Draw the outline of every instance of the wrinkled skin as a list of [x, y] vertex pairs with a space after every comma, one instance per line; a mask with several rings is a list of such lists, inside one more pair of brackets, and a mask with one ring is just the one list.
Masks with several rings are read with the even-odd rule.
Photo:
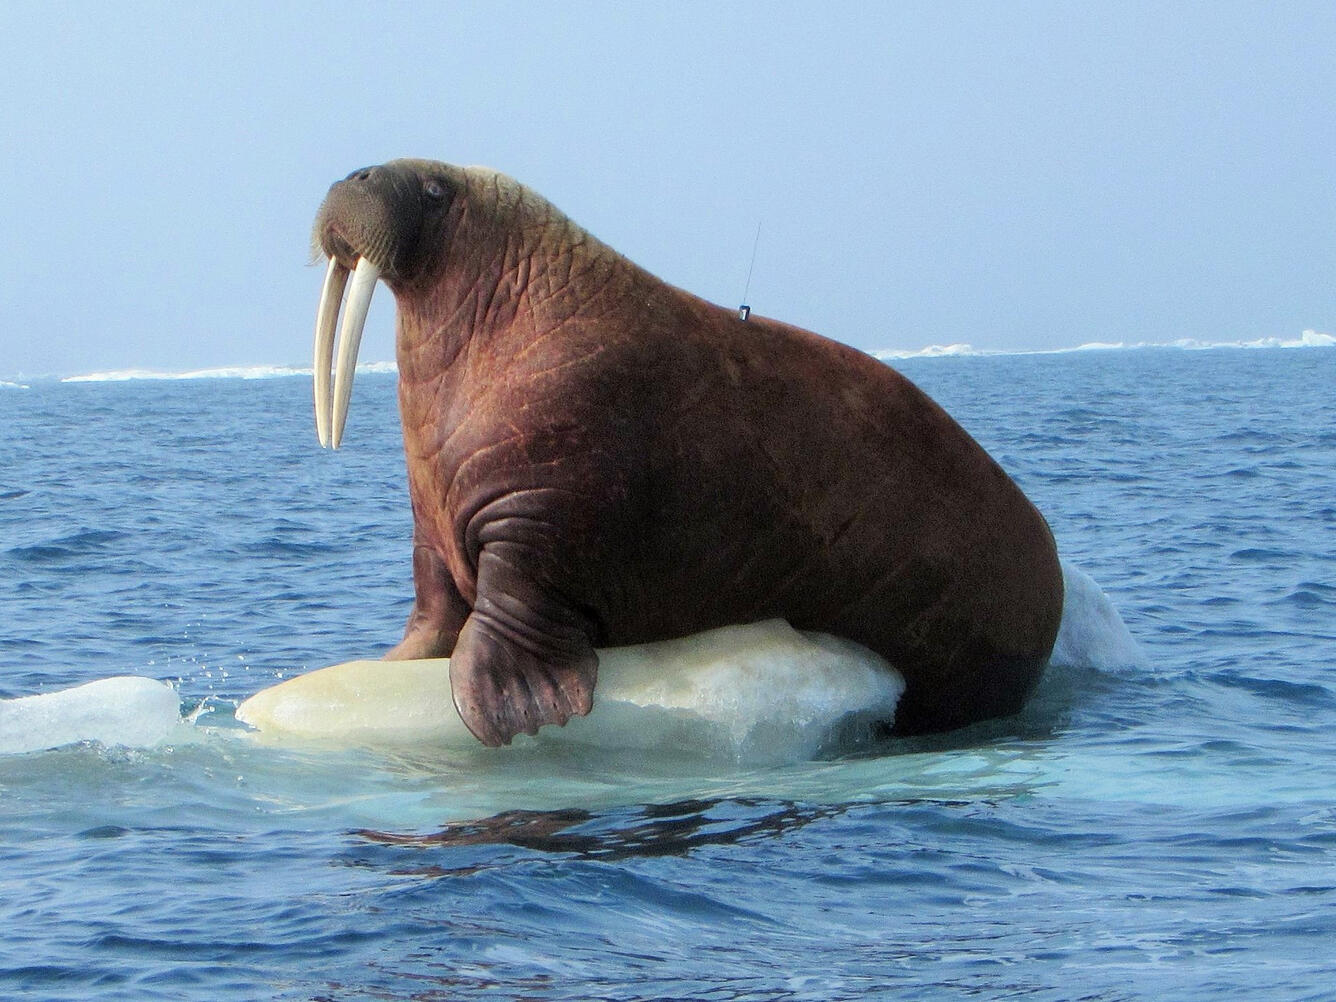
[[352, 175], [332, 187], [315, 225], [316, 245], [349, 267], [366, 254], [396, 297], [399, 396], [414, 524], [415, 606], [392, 659], [450, 657], [454, 700], [467, 727], [489, 746], [591, 710], [599, 647], [657, 641], [730, 624], [782, 617], [798, 628], [845, 636], [883, 655], [900, 669], [908, 684], [894, 721], [897, 733], [938, 731], [1017, 711], [1039, 680], [1062, 616], [1062, 582], [1054, 543], [1045, 521], [994, 461], [939, 407], [894, 370], [855, 349], [755, 314], [748, 321], [662, 282], [586, 233], [540, 196], [495, 172], [424, 161], [396, 161]]

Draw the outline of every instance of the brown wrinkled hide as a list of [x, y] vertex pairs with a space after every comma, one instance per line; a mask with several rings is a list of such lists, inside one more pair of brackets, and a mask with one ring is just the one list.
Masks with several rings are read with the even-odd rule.
[[416, 607], [393, 657], [452, 656], [452, 682], [461, 716], [478, 737], [491, 745], [590, 709], [596, 673], [595, 647], [647, 642], [773, 617], [863, 643], [896, 664], [908, 684], [894, 723], [898, 733], [942, 730], [1017, 711], [1040, 677], [1056, 635], [1062, 607], [1061, 573], [1048, 525], [1003, 471], [946, 413], [897, 372], [855, 349], [754, 314], [749, 321], [660, 281], [580, 229], [544, 199], [496, 172], [420, 161], [396, 161], [334, 186], [317, 222], [316, 240], [349, 264], [379, 239], [338, 207], [386, 203], [369, 215], [418, 230], [396, 235], [384, 278], [396, 297], [400, 405], [414, 521]]

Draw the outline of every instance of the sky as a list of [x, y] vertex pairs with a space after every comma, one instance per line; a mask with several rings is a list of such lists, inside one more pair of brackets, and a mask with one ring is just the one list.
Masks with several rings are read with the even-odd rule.
[[[310, 264], [309, 225], [329, 185], [355, 168], [405, 155], [492, 166], [532, 186], [605, 241], [666, 280], [728, 307], [740, 304], [756, 241], [748, 301], [754, 309], [870, 351], [965, 343], [987, 350], [1051, 349], [1093, 342], [1241, 341], [1336, 327], [1336, 3], [915, 3], [318, 3], [6, 3], [0, 6], [0, 267], [0, 378], [140, 368], [170, 371], [259, 364], [307, 365], [322, 270]], [[363, 360], [393, 358], [393, 297], [381, 289], [364, 339]]]

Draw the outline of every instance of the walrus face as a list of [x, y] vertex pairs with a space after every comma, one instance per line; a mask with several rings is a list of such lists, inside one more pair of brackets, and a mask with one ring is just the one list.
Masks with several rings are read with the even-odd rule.
[[[457, 188], [447, 165], [427, 161], [401, 160], [358, 170], [332, 186], [317, 214], [312, 240], [314, 248], [329, 259], [316, 322], [314, 360], [316, 426], [320, 445], [338, 448], [345, 424], [360, 341], [376, 280], [383, 278], [392, 289], [406, 285], [427, 269], [445, 244], [448, 216]], [[354, 275], [345, 310], [331, 400], [331, 369], [334, 353], [334, 331], [350, 271]]]

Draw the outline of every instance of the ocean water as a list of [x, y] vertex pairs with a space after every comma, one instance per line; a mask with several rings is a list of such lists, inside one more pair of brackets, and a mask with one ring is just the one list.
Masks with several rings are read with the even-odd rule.
[[978, 997], [1044, 999], [1336, 999], [1336, 352], [1314, 338], [1303, 348], [1107, 350], [1048, 355], [917, 357], [894, 363], [938, 399], [1001, 461], [1050, 519], [1073, 581], [1063, 651], [1020, 717], [925, 741], [808, 746], [769, 732], [761, 755], [706, 728], [700, 745], [644, 736], [643, 717], [607, 721], [599, 741], [523, 741], [498, 752], [464, 743], [373, 747], [256, 739], [234, 716], [242, 699], [303, 671], [380, 653], [397, 639], [411, 599], [408, 511], [391, 373], [360, 374], [344, 450], [324, 453], [314, 444], [308, 380], [285, 378], [22, 380], [0, 385], [0, 741], [0, 997], [44, 999], [829, 999]]

